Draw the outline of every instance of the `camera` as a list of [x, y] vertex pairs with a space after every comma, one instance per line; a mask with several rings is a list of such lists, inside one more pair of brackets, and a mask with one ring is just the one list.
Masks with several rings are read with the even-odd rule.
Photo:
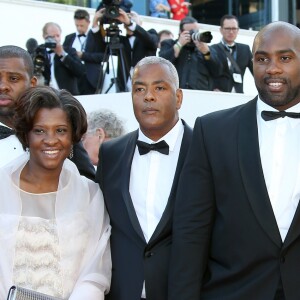
[[112, 22], [106, 30], [106, 36], [112, 38], [112, 37], [116, 37], [120, 35], [121, 30], [119, 28], [117, 23], [113, 22]]
[[118, 17], [120, 15], [119, 10], [120, 8], [126, 12], [127, 13], [129, 13], [131, 11], [132, 3], [130, 0], [103, 0], [99, 5], [96, 10], [97, 11], [101, 9], [101, 8], [105, 8], [105, 15], [103, 20], [103, 23], [107, 24], [111, 22], [110, 19], [114, 19]]
[[52, 37], [50, 36], [45, 39], [45, 43], [44, 44], [45, 48], [54, 49], [55, 49], [57, 44], [55, 39]]
[[103, 5], [105, 8], [105, 15], [107, 18], [111, 18], [113, 19], [119, 16], [120, 14], [119, 15], [120, 2], [122, 1], [118, 0], [103, 0]]
[[42, 74], [45, 70], [45, 62], [47, 59], [46, 55], [47, 55], [45, 44], [41, 44], [43, 45], [38, 46], [32, 56], [34, 67], [34, 75], [37, 76], [41, 76]]
[[201, 32], [201, 33], [197, 31], [193, 30], [191, 30], [190, 33], [192, 41], [197, 41], [206, 43], [210, 43], [213, 38], [213, 37], [210, 31]]

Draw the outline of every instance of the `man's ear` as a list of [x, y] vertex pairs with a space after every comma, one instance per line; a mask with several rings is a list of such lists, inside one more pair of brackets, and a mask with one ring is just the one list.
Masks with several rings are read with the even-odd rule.
[[98, 137], [100, 142], [100, 146], [102, 144], [106, 137], [106, 134], [104, 129], [102, 128], [97, 128], [96, 130], [96, 134]]
[[30, 86], [33, 87], [37, 86], [37, 77], [33, 76], [30, 81]]

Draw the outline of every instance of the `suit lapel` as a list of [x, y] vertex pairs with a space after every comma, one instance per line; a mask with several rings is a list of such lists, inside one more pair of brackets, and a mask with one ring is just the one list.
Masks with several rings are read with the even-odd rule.
[[238, 152], [241, 175], [250, 204], [259, 223], [271, 239], [278, 247], [282, 247], [282, 243], [279, 231], [270, 201], [264, 179], [259, 150], [259, 149], [256, 114], [256, 108], [257, 98], [256, 98], [245, 105], [241, 112], [239, 121], [238, 144]]
[[149, 243], [151, 243], [156, 239], [158, 238], [168, 222], [173, 221], [171, 220], [173, 209], [179, 177], [185, 160], [191, 139], [192, 135], [192, 129], [182, 120], [184, 127], [184, 132], [180, 150], [179, 156], [175, 173], [173, 182], [168, 200], [166, 207], [158, 224], [154, 232], [149, 241]]
[[131, 134], [124, 152], [123, 164], [121, 176], [122, 180], [122, 194], [127, 210], [128, 215], [134, 229], [140, 238], [146, 243], [146, 241], [141, 227], [137, 216], [135, 210], [129, 191], [129, 187], [130, 175], [132, 161], [136, 146], [136, 142], [138, 137], [138, 129]]
[[295, 239], [299, 237], [300, 233], [299, 229], [300, 227], [300, 207], [299, 202], [293, 219], [291, 225], [289, 229], [286, 237], [284, 241], [283, 248], [287, 248]]

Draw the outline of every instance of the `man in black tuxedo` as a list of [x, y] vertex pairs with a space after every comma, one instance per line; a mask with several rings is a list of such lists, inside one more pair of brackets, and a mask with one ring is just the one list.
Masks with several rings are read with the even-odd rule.
[[153, 56], [142, 59], [135, 67], [132, 80], [132, 96], [134, 112], [139, 125], [139, 129], [124, 136], [103, 143], [100, 149], [98, 169], [96, 175], [96, 179], [100, 184], [111, 221], [112, 228], [111, 243], [111, 249], [113, 269], [111, 288], [107, 299], [114, 300], [138, 300], [142, 299], [167, 300], [167, 286], [170, 250], [172, 239], [172, 221], [174, 200], [177, 189], [177, 184], [190, 142], [192, 130], [183, 120], [179, 119], [178, 111], [182, 102], [182, 91], [179, 87], [178, 75], [174, 66], [168, 60]]
[[74, 95], [78, 95], [79, 93], [77, 84], [77, 80], [85, 73], [85, 68], [77, 54], [75, 49], [71, 47], [64, 47], [61, 43], [61, 28], [57, 23], [49, 22], [44, 25], [43, 30], [43, 37], [45, 41], [50, 38], [55, 41], [55, 45], [49, 49], [42, 46], [38, 47], [39, 50], [43, 55], [45, 59], [45, 64], [44, 68], [43, 75], [45, 79], [45, 84], [54, 87], [54, 88], [65, 89]]
[[84, 65], [86, 71], [85, 72], [78, 81], [78, 87], [80, 95], [95, 94], [99, 79], [102, 75], [101, 63], [103, 59], [105, 48], [105, 43], [100, 31], [96, 29], [98, 25], [98, 21], [101, 15], [97, 12], [96, 12], [92, 23], [92, 27], [89, 31], [90, 18], [89, 13], [85, 10], [79, 9], [74, 12], [74, 22], [78, 32], [67, 35], [63, 44], [64, 47], [71, 47], [76, 49], [78, 57], [80, 58]]
[[[32, 59], [29, 53], [23, 49], [16, 46], [2, 46], [0, 49], [0, 147], [1, 151], [0, 162], [0, 167], [6, 164], [19, 156], [24, 152], [21, 144], [12, 131], [13, 123], [14, 103], [16, 100], [26, 89], [37, 85], [37, 79], [33, 74], [34, 69]], [[71, 160], [76, 164], [80, 173], [94, 181], [95, 172], [86, 151], [84, 149], [81, 142], [73, 146], [73, 156]]]
[[196, 119], [190, 150], [180, 178], [173, 221], [173, 242], [168, 299], [177, 300], [193, 299], [228, 300], [296, 300], [300, 299], [300, 219], [299, 201], [300, 189], [300, 102], [300, 29], [286, 22], [275, 22], [266, 26], [256, 35], [253, 46], [253, 58], [254, 77], [259, 96], [246, 104], [225, 110], [212, 113]]
[[220, 64], [220, 74], [212, 80], [214, 81], [213, 89], [217, 91], [230, 92], [243, 93], [243, 81], [246, 68], [253, 74], [253, 69], [252, 54], [249, 46], [245, 44], [235, 42], [239, 29], [239, 25], [237, 17], [232, 15], [226, 15], [221, 18], [220, 25], [220, 32], [222, 35], [222, 39], [220, 43], [212, 45], [211, 48], [215, 50], [218, 56]]

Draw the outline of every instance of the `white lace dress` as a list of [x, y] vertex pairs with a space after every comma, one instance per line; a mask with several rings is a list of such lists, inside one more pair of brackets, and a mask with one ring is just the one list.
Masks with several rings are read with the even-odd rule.
[[60, 262], [60, 254], [58, 232], [54, 212], [56, 193], [52, 193], [40, 195], [34, 195], [21, 191], [22, 205], [22, 215], [20, 219], [16, 240], [15, 256], [13, 274], [13, 281], [16, 285], [61, 298], [63, 297], [63, 287], [62, 272]]
[[24, 158], [0, 170], [0, 299], [6, 299], [9, 288], [13, 285], [17, 285], [60, 298], [72, 300], [103, 300], [105, 294], [109, 291], [111, 275], [111, 261], [109, 240], [110, 232], [109, 218], [105, 208], [102, 194], [97, 184], [79, 175], [78, 171], [75, 165], [67, 160], [64, 164], [57, 192], [42, 194], [33, 194], [22, 191], [19, 187], [19, 175], [28, 158]]

